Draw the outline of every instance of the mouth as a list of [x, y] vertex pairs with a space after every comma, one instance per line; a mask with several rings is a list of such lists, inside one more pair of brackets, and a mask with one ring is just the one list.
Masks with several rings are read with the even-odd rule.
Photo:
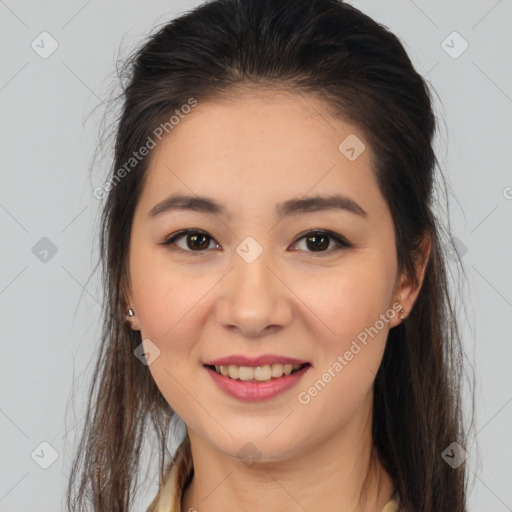
[[252, 357], [245, 354], [234, 354], [213, 360], [204, 361], [203, 366], [215, 385], [226, 394], [238, 400], [250, 402], [269, 400], [291, 391], [311, 368], [312, 364], [306, 361], [279, 354], [262, 354], [256, 357]]
[[277, 380], [300, 372], [305, 368], [311, 366], [310, 363], [296, 364], [289, 364], [275, 363], [273, 364], [267, 364], [259, 366], [240, 366], [231, 364], [229, 365], [220, 365], [204, 364], [205, 367], [219, 375], [234, 381], [239, 381], [257, 383], [263, 383]]

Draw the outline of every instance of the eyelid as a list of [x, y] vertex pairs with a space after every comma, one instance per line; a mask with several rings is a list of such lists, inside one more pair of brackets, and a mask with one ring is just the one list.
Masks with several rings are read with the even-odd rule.
[[304, 238], [305, 238], [309, 235], [323, 235], [328, 237], [334, 240], [337, 244], [339, 245], [326, 251], [321, 251], [317, 252], [313, 251], [303, 251], [315, 257], [319, 257], [331, 255], [341, 249], [347, 249], [355, 246], [350, 242], [343, 236], [335, 232], [328, 230], [319, 228], [317, 229], [309, 229], [299, 234], [291, 245], [295, 245]]
[[201, 251], [197, 251], [185, 250], [178, 247], [174, 248], [170, 247], [176, 240], [189, 234], [199, 234], [204, 235], [214, 241], [219, 245], [214, 238], [205, 231], [198, 229], [189, 228], [191, 229], [184, 229], [174, 233], [165, 239], [160, 245], [169, 246], [169, 249], [180, 252], [195, 256], [206, 252], [205, 250]]
[[[341, 235], [332, 231], [318, 228], [320, 229], [309, 229], [299, 234], [291, 245], [295, 245], [308, 235], [324, 235], [334, 240], [339, 245], [326, 251], [303, 251], [315, 257], [320, 257], [329, 255], [341, 249], [345, 249], [353, 247], [353, 244]], [[205, 250], [197, 251], [185, 250], [178, 247], [174, 249], [170, 247], [176, 240], [188, 234], [200, 234], [206, 236], [219, 245], [215, 239], [205, 231], [198, 229], [189, 228], [174, 233], [165, 239], [160, 245], [168, 246], [171, 250], [193, 256], [198, 256], [209, 251]]]

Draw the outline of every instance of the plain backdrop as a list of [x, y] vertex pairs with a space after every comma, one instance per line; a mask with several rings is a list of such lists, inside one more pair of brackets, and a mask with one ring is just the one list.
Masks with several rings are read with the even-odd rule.
[[[2, 336], [0, 415], [0, 512], [52, 512], [65, 509], [63, 499], [71, 451], [84, 414], [84, 400], [98, 343], [101, 291], [97, 275], [91, 275], [97, 258], [97, 219], [102, 202], [94, 198], [91, 190], [103, 182], [109, 161], [98, 162], [90, 178], [89, 169], [98, 140], [101, 104], [109, 96], [119, 53], [125, 54], [158, 26], [201, 3], [191, 0], [107, 1], [87, 0], [0, 0], [1, 66], [0, 70], [1, 150], [0, 224], [1, 232], [0, 309]], [[405, 45], [415, 66], [434, 88], [442, 132], [436, 141], [438, 154], [451, 190], [451, 234], [467, 274], [467, 314], [462, 317], [465, 345], [477, 375], [477, 424], [467, 454], [474, 482], [469, 508], [470, 512], [503, 512], [512, 510], [512, 379], [511, 375], [512, 345], [508, 322], [512, 315], [511, 226], [512, 214], [512, 68], [509, 63], [512, 46], [512, 0], [388, 0], [382, 1], [360, 0], [351, 3], [393, 31]], [[157, 481], [153, 474], [147, 480], [134, 511], [144, 510], [156, 492]]]

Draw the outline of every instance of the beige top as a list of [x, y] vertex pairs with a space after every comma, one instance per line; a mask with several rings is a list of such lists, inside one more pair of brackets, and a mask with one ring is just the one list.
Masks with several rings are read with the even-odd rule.
[[[160, 489], [157, 495], [146, 510], [146, 512], [182, 512], [181, 507], [181, 502], [182, 494], [185, 488], [189, 483], [193, 467], [190, 446], [190, 442], [187, 435], [178, 449], [174, 458], [176, 462], [169, 464], [165, 477], [165, 483]], [[399, 501], [396, 495], [385, 505], [382, 512], [399, 512]]]

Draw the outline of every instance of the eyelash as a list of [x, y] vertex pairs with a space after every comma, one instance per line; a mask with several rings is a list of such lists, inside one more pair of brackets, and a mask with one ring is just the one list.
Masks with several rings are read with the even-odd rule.
[[[299, 241], [312, 235], [323, 235], [332, 239], [339, 244], [338, 246], [325, 251], [304, 251], [309, 253], [314, 257], [320, 257], [333, 254], [333, 253], [342, 249], [347, 249], [354, 246], [339, 234], [326, 230], [310, 230], [300, 235], [292, 245], [296, 245]], [[185, 250], [180, 248], [170, 247], [175, 241], [189, 234], [199, 234], [204, 235], [214, 242], [214, 239], [204, 231], [192, 229], [188, 229], [177, 232], [166, 239], [161, 245], [168, 246], [171, 250], [184, 253], [191, 256], [198, 256], [207, 251], [205, 250], [197, 250], [199, 251]]]

